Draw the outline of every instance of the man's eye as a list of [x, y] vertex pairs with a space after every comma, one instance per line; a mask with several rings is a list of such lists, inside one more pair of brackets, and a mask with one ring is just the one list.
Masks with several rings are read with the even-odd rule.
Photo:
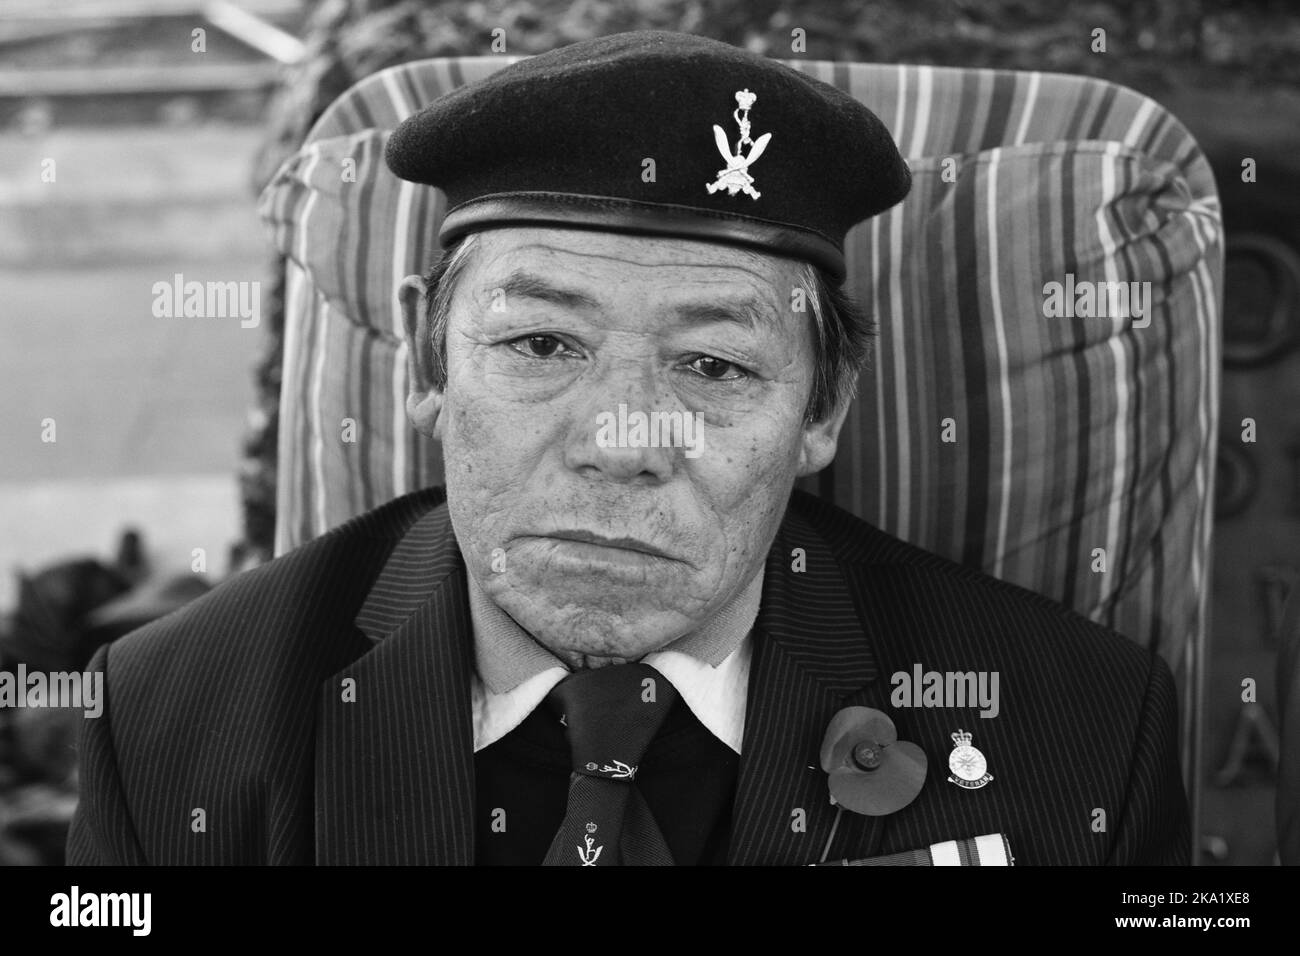
[[687, 367], [693, 371], [709, 379], [717, 381], [727, 381], [736, 380], [747, 377], [748, 373], [736, 364], [707, 355], [700, 355], [688, 363]]
[[566, 350], [564, 343], [554, 335], [536, 334], [521, 337], [509, 342], [509, 346], [527, 357], [542, 358], [548, 358]]

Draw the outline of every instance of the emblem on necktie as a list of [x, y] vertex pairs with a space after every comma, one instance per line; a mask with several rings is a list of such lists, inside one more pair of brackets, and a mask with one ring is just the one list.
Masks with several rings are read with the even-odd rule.
[[987, 762], [981, 751], [971, 745], [972, 734], [959, 729], [957, 732], [950, 735], [954, 743], [954, 748], [949, 757], [949, 767], [954, 775], [947, 778], [950, 782], [966, 789], [980, 789], [993, 779], [992, 775], [987, 773]]
[[634, 779], [637, 768], [619, 760], [615, 759], [612, 766], [608, 764], [600, 768], [600, 772], [605, 773], [609, 773], [612, 779], [625, 779], [629, 780]]
[[638, 768], [625, 762], [615, 759], [613, 765], [607, 764], [599, 766], [594, 762], [589, 762], [585, 765], [587, 772], [608, 774], [610, 779], [627, 780], [633, 780]]
[[603, 845], [595, 846], [593, 833], [598, 829], [596, 823], [588, 822], [585, 827], [587, 834], [584, 838], [585, 847], [578, 845], [577, 850], [582, 866], [595, 866], [600, 855], [603, 850]]
[[[726, 168], [718, 171], [716, 181], [705, 185], [710, 196], [721, 189], [726, 189], [729, 195], [734, 196], [741, 191], [756, 200], [762, 195], [753, 188], [754, 179], [747, 170], [763, 153], [771, 139], [772, 133], [765, 133], [755, 141], [750, 136], [750, 122], [748, 114], [756, 99], [756, 94], [746, 89], [735, 93], [738, 108], [732, 114], [739, 127], [740, 137], [733, 153], [725, 132], [720, 126], [713, 124], [713, 131], [718, 150], [726, 162]], [[742, 152], [746, 145], [751, 147], [747, 155]]]

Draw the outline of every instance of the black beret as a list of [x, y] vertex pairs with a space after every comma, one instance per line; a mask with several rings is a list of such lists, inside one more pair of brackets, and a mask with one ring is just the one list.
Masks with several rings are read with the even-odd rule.
[[852, 96], [766, 57], [703, 37], [647, 30], [580, 42], [514, 63], [479, 82], [453, 90], [401, 123], [389, 139], [385, 159], [396, 177], [443, 189], [449, 206], [438, 241], [445, 247], [472, 230], [508, 225], [548, 224], [734, 243], [814, 262], [841, 282], [845, 274], [843, 244], [848, 228], [902, 201], [911, 186], [910, 172], [883, 122]]

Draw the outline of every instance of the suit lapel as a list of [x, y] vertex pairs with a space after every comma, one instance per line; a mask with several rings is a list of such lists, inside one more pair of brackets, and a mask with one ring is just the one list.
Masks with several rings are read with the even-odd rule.
[[320, 687], [316, 749], [316, 857], [321, 864], [473, 864], [473, 753], [469, 690], [473, 666], [472, 627], [466, 595], [466, 574], [444, 504], [428, 512], [408, 530], [389, 557], [355, 622], [375, 646]]
[[[885, 818], [870, 818], [845, 811], [838, 824], [818, 757], [823, 735], [833, 715], [852, 694], [871, 706], [880, 706], [873, 642], [859, 619], [848, 587], [830, 550], [813, 526], [790, 508], [767, 559], [763, 600], [755, 629], [755, 645], [747, 697], [747, 711], [729, 858], [731, 865], [774, 865], [818, 862], [826, 851], [829, 859], [870, 855], [879, 843]], [[805, 566], [796, 571], [800, 554]]]

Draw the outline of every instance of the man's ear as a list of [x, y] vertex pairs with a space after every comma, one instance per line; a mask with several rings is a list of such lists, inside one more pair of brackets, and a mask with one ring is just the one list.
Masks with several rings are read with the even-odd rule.
[[422, 277], [418, 275], [409, 275], [401, 282], [398, 289], [398, 297], [402, 313], [408, 353], [409, 390], [406, 401], [406, 412], [414, 428], [420, 433], [429, 437], [440, 438], [440, 414], [444, 394], [434, 386], [433, 350], [426, 305], [427, 288]]
[[797, 470], [798, 477], [804, 477], [816, 473], [828, 466], [835, 457], [839, 433], [848, 413], [851, 401], [846, 399], [842, 404], [823, 420], [804, 424]]

